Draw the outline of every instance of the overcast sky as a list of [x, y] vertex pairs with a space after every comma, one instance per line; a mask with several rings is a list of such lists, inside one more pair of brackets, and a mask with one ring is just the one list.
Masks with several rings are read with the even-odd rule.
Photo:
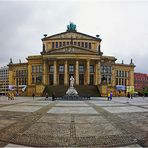
[[66, 27], [70, 21], [74, 22], [77, 26], [77, 31], [90, 35], [95, 36], [99, 34], [102, 41], [101, 49], [104, 55], [109, 55], [114, 56], [118, 59], [117, 62], [121, 63], [123, 59], [125, 64], [129, 64], [132, 57], [134, 63], [136, 66], [135, 71], [138, 72], [148, 73], [148, 5], [148, 1], [136, 0], [138, 1], [130, 0], [89, 0], [91, 1], [83, 0], [59, 0], [37, 1], [28, 1], [30, 0], [16, 1], [13, 0], [9, 1], [5, 0], [0, 0], [0, 67], [8, 64], [11, 57], [14, 63], [18, 62], [20, 58], [24, 63], [27, 56], [40, 54], [42, 48], [42, 44], [41, 39], [46, 32], [49, 36], [58, 33], [66, 31]]

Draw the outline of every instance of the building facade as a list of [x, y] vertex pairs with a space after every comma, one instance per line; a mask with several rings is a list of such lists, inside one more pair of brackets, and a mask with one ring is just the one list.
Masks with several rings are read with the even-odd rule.
[[47, 36], [46, 33], [42, 39], [43, 48], [40, 55], [30, 56], [26, 57], [28, 62], [23, 64], [24, 65], [18, 64], [9, 64], [10, 69], [9, 72], [9, 83], [16, 86], [17, 80], [16, 73], [18, 68], [24, 68], [27, 72], [26, 85], [27, 83], [27, 92], [29, 96], [33, 92], [39, 95], [41, 95], [46, 85], [53, 86], [57, 85], [62, 86], [69, 86], [69, 79], [72, 75], [75, 79], [75, 85], [93, 85], [97, 86], [100, 91], [102, 96], [107, 94], [107, 91], [113, 91], [114, 94], [116, 94], [116, 85], [134, 86], [134, 69], [135, 65], [131, 62], [130, 64], [116, 63], [114, 62], [118, 59], [112, 56], [105, 56], [101, 50], [101, 40], [97, 34], [96, 37], [94, 37], [83, 33], [77, 32], [76, 27], [73, 23], [69, 23], [71, 24], [67, 26], [67, 30], [64, 32], [50, 36]]
[[5, 67], [1, 67], [0, 70], [0, 95], [3, 95], [7, 93], [8, 92], [9, 82], [9, 73], [8, 68], [6, 65]]
[[148, 88], [148, 74], [138, 73], [134, 73], [134, 82], [135, 90], [138, 91], [144, 91], [142, 90], [146, 88], [147, 86]]

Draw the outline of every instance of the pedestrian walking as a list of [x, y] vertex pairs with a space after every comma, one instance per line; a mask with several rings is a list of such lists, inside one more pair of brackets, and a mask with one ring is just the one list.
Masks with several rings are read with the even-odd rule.
[[130, 93], [128, 91], [127, 97], [130, 98]]
[[32, 96], [34, 101], [35, 94], [33, 92]]
[[108, 92], [107, 96], [108, 98], [108, 102], [110, 99], [110, 92]]
[[45, 100], [49, 99], [48, 98], [48, 93], [46, 93], [45, 96]]
[[131, 93], [130, 97], [131, 95], [131, 99], [133, 99], [133, 94]]
[[52, 101], [56, 100], [55, 99], [55, 93], [53, 91], [52, 96]]
[[113, 96], [112, 91], [110, 93], [110, 101], [111, 101]]
[[143, 96], [142, 96], [144, 100], [145, 96], [145, 93], [143, 91]]

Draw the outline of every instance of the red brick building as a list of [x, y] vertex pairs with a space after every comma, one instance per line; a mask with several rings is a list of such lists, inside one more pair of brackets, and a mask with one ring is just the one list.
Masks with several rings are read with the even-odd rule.
[[143, 90], [143, 88], [148, 87], [148, 74], [138, 73], [134, 73], [134, 83], [135, 89], [136, 91]]

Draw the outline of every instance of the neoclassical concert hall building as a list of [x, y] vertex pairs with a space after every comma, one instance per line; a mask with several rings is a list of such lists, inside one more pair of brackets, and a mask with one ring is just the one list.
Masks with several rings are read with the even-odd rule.
[[67, 27], [67, 31], [49, 36], [48, 37], [45, 33], [42, 39], [42, 47], [40, 55], [28, 56], [27, 59], [27, 63], [13, 63], [11, 59], [9, 66], [9, 85], [15, 85], [19, 90], [19, 86], [23, 85], [27, 85], [26, 91], [26, 95], [31, 95], [33, 92], [41, 97], [47, 86], [59, 86], [58, 89], [62, 89], [66, 86], [69, 87], [69, 80], [72, 75], [75, 80], [74, 86], [93, 86], [97, 87], [103, 97], [107, 94], [107, 91], [112, 91], [115, 96], [119, 93], [118, 85], [122, 87], [121, 92], [128, 86], [134, 86], [134, 68], [135, 66], [132, 61], [133, 60], [129, 61], [129, 64], [124, 64], [123, 61], [120, 63], [116, 63], [117, 59], [113, 56], [104, 56], [101, 47], [101, 40], [97, 34], [96, 37], [79, 32], [76, 29], [76, 25], [70, 23]]

